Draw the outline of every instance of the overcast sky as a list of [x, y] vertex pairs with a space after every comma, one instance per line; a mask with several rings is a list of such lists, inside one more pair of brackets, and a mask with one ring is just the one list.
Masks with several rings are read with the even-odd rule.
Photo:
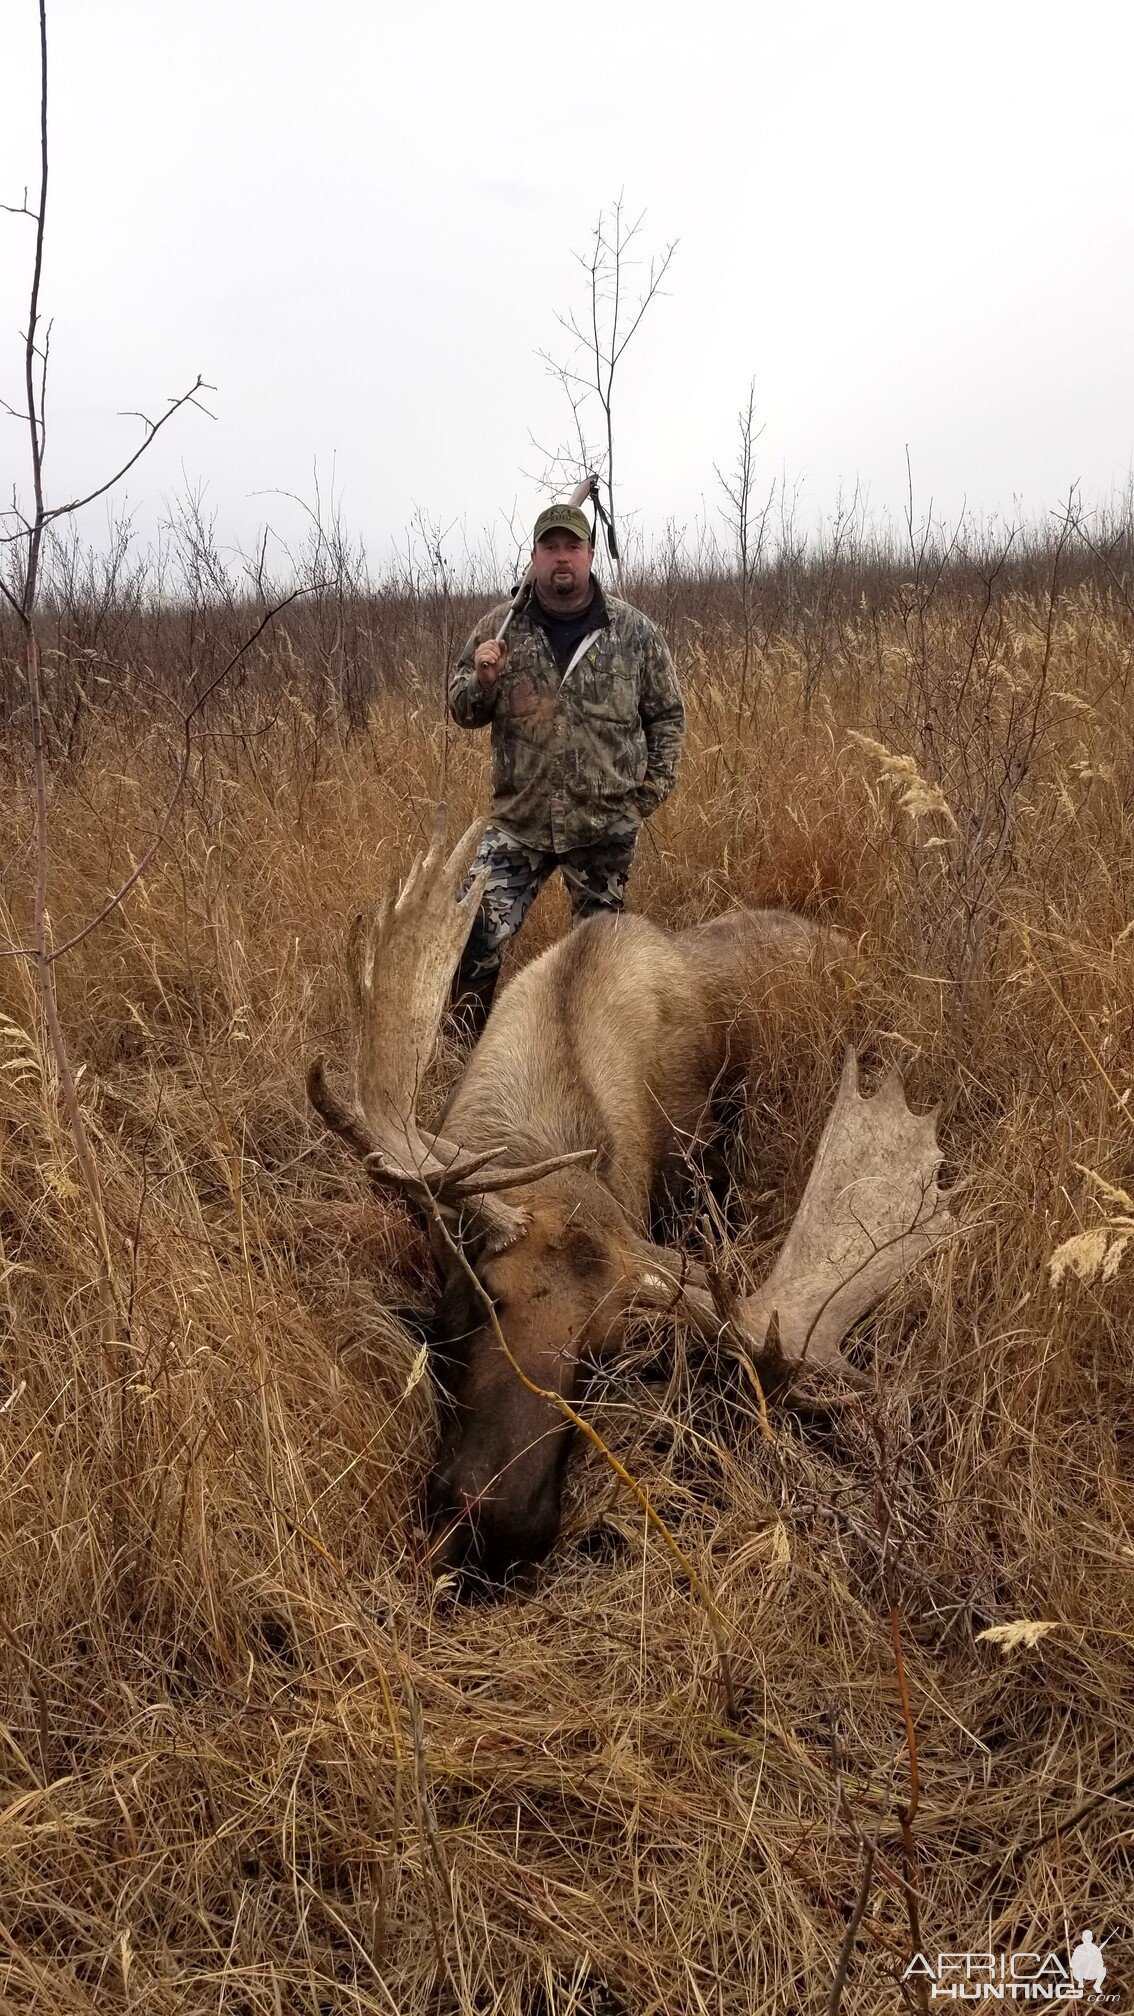
[[[270, 491], [313, 493], [314, 468], [379, 563], [416, 508], [469, 531], [540, 506], [538, 441], [563, 438], [570, 415], [537, 352], [563, 346], [555, 312], [584, 304], [575, 252], [615, 194], [645, 214], [645, 249], [679, 240], [667, 285], [626, 356], [615, 411], [622, 498], [647, 537], [719, 506], [714, 464], [732, 460], [736, 412], [755, 378], [762, 477], [786, 477], [814, 513], [859, 483], [878, 515], [903, 509], [908, 444], [919, 508], [1041, 515], [1078, 482], [1088, 500], [1122, 492], [1134, 457], [1134, 14], [1129, 6], [1026, 0], [764, 2], [418, 0], [415, 6], [344, 0], [49, 0], [51, 177], [43, 306], [54, 317], [48, 479], [54, 497], [94, 481], [138, 439], [128, 408], [152, 413], [202, 372], [215, 418], [180, 415], [127, 485], [147, 533], [179, 488], [203, 485], [222, 538], [251, 545], [265, 518], [291, 536], [297, 515]], [[0, 197], [17, 203], [37, 173], [36, 0], [1, 0]], [[17, 404], [32, 225], [0, 216], [0, 393]], [[3, 490], [24, 474], [24, 439], [4, 420]]]

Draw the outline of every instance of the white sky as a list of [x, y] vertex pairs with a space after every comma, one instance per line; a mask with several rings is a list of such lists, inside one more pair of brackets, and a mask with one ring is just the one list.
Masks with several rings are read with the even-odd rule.
[[[558, 342], [554, 311], [582, 301], [573, 254], [617, 191], [646, 215], [647, 243], [680, 239], [669, 283], [627, 356], [615, 413], [622, 499], [648, 536], [720, 503], [713, 465], [733, 459], [736, 411], [755, 377], [764, 479], [786, 474], [813, 513], [859, 482], [878, 514], [904, 508], [908, 442], [920, 508], [1042, 513], [1079, 481], [1088, 500], [1122, 491], [1134, 456], [1134, 10], [1093, 0], [936, 0], [723, 4], [723, 0], [362, 4], [362, 0], [49, 0], [51, 180], [43, 306], [54, 317], [48, 479], [54, 497], [97, 480], [138, 438], [126, 408], [154, 412], [202, 371], [217, 419], [180, 415], [127, 485], [146, 533], [179, 487], [204, 483], [223, 538], [252, 543], [263, 520], [293, 531], [295, 510], [262, 492], [337, 487], [346, 521], [380, 564], [416, 506], [477, 536], [516, 500], [525, 519], [539, 506], [537, 439], [563, 439], [569, 415], [536, 352]], [[4, 0], [0, 12], [0, 198], [18, 202], [37, 172], [36, 0]], [[0, 216], [0, 393], [17, 404], [32, 225]], [[23, 478], [26, 447], [14, 421], [0, 421], [2, 489]]]

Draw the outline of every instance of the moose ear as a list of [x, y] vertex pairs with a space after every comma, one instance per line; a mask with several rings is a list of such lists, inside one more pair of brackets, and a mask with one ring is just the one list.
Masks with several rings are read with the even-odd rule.
[[500, 1223], [490, 1224], [484, 1232], [482, 1239], [469, 1256], [475, 1262], [477, 1258], [494, 1256], [506, 1251], [526, 1236], [531, 1220], [530, 1213], [522, 1207], [509, 1207], [507, 1219]]

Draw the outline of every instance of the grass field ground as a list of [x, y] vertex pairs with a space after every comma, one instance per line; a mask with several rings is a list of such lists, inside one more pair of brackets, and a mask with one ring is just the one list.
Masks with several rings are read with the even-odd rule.
[[[441, 657], [467, 612], [433, 608], [388, 651], [389, 676], [348, 709], [312, 620], [290, 611], [204, 715], [164, 847], [124, 904], [57, 964], [61, 1014], [103, 1186], [119, 1309], [108, 1321], [90, 1216], [27, 963], [0, 960], [0, 1434], [2, 1438], [0, 1997], [10, 2011], [438, 2016], [810, 2016], [831, 2006], [868, 2016], [919, 2004], [897, 1981], [917, 1940], [925, 1951], [1066, 1951], [1086, 1925], [1110, 1941], [1108, 1990], [1134, 1991], [1132, 1304], [1134, 1209], [1134, 619], [1120, 581], [1096, 568], [1062, 585], [985, 578], [975, 562], [933, 582], [895, 580], [803, 634], [786, 616], [743, 638], [707, 594], [674, 624], [691, 723], [680, 787], [642, 843], [631, 903], [671, 925], [738, 903], [788, 902], [830, 916], [863, 940], [863, 982], [844, 1012], [870, 1070], [898, 1061], [914, 1105], [936, 1103], [963, 1235], [869, 1323], [857, 1350], [874, 1394], [826, 1422], [773, 1413], [770, 1436], [736, 1373], [650, 1335], [590, 1396], [593, 1418], [690, 1554], [725, 1616], [739, 1703], [727, 1719], [708, 1620], [613, 1475], [590, 1453], [572, 1466], [565, 1534], [525, 1594], [468, 1609], [428, 1575], [419, 1507], [434, 1418], [419, 1331], [431, 1288], [425, 1240], [401, 1207], [380, 1202], [304, 1107], [303, 1068], [313, 1050], [346, 1056], [340, 946], [350, 914], [407, 864], [441, 795], [461, 821], [485, 801], [484, 748], [442, 722]], [[57, 945], [97, 912], [151, 839], [175, 773], [172, 699], [195, 669], [193, 615], [168, 613], [158, 647], [133, 610], [93, 648], [50, 636], [49, 909]], [[750, 1094], [733, 1259], [756, 1267], [788, 1222], [839, 1070], [839, 1043], [804, 1004]], [[16, 942], [30, 930], [35, 836], [25, 722], [11, 671], [0, 809], [0, 928]], [[518, 946], [526, 960], [567, 925], [561, 894], [548, 892]], [[1040, 1627], [1006, 1650], [980, 1633], [1023, 1621]]]

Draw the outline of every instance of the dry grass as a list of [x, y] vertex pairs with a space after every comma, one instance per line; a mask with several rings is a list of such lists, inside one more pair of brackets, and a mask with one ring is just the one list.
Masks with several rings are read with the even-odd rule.
[[[879, 1845], [841, 2006], [864, 2016], [897, 2008], [908, 1939], [898, 1816], [909, 1797], [909, 1762], [884, 1576], [896, 1590], [922, 1779], [914, 1833], [924, 1944], [933, 1950], [1058, 1944], [1092, 1924], [1120, 1980], [1134, 1850], [1129, 1790], [1132, 1718], [1131, 1255], [1051, 1284], [1053, 1249], [1124, 1212], [1083, 1170], [1128, 1191], [1134, 1166], [1134, 785], [1128, 695], [1134, 627], [1118, 599], [1086, 582], [1056, 601], [1014, 592], [983, 622], [980, 585], [844, 625], [819, 683], [786, 633], [762, 650], [741, 710], [727, 634], [685, 653], [692, 731], [680, 788], [642, 846], [632, 902], [675, 925], [739, 900], [820, 906], [864, 936], [868, 979], [848, 1011], [870, 1065], [896, 1058], [917, 1101], [940, 1099], [950, 1168], [963, 1175], [963, 1240], [869, 1328], [877, 1397], [832, 1425], [778, 1417], [769, 1442], [743, 1385], [678, 1349], [644, 1350], [591, 1396], [596, 1420], [714, 1587], [730, 1636], [741, 1714], [725, 1722], [709, 1625], [609, 1473], [590, 1456], [575, 1465], [564, 1538], [525, 1595], [465, 1610], [426, 1574], [418, 1515], [433, 1415], [413, 1313], [428, 1307], [427, 1254], [407, 1215], [378, 1203], [304, 1109], [301, 1068], [313, 1048], [344, 1049], [336, 954], [349, 912], [410, 855], [442, 785], [462, 818], [485, 790], [480, 745], [444, 741], [435, 706], [411, 680], [353, 736], [279, 685], [213, 721], [165, 853], [122, 909], [60, 965], [61, 1004], [102, 1173], [128, 1324], [109, 1343], [100, 1330], [95, 1249], [25, 967], [0, 961], [0, 1271], [3, 1588], [0, 1980], [5, 2010], [525, 2016], [809, 2016], [824, 2009], [861, 1875], [860, 1833]], [[92, 714], [82, 761], [53, 773], [51, 907], [58, 941], [96, 910], [152, 833], [171, 769], [160, 729]], [[837, 1042], [802, 1008], [751, 1096], [740, 1258], [753, 1259], [786, 1222], [838, 1070]], [[17, 752], [5, 772], [0, 850], [7, 929], [26, 930], [32, 878], [28, 776]], [[524, 934], [524, 957], [565, 927], [561, 897], [545, 897]], [[976, 1634], [1018, 1619], [1058, 1625], [1003, 1649]]]

